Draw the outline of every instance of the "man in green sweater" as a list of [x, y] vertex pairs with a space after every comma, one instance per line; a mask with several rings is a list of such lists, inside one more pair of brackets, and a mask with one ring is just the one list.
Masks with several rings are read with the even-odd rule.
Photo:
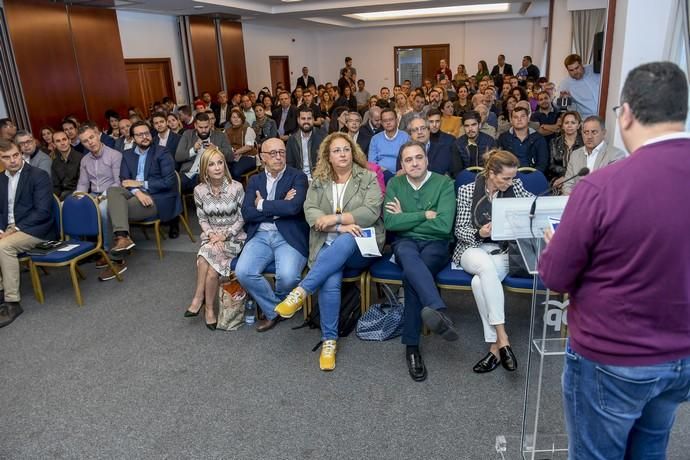
[[448, 177], [428, 171], [428, 160], [423, 143], [409, 141], [400, 148], [399, 158], [403, 173], [388, 181], [385, 199], [384, 222], [386, 230], [395, 232], [397, 237], [392, 244], [396, 263], [403, 269], [403, 284], [405, 296], [405, 315], [403, 328], [402, 343], [406, 345], [406, 358], [410, 375], [416, 381], [426, 380], [427, 373], [419, 348], [422, 323], [448, 341], [457, 340], [458, 334], [452, 322], [445, 313], [447, 308], [435, 285], [435, 275], [445, 267], [449, 260], [449, 245], [451, 241], [456, 206], [454, 184]]

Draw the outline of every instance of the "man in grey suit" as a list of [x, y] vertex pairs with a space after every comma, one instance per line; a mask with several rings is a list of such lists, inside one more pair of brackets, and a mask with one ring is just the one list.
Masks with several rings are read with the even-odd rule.
[[[613, 146], [608, 145], [605, 141], [606, 130], [602, 119], [597, 116], [590, 116], [584, 120], [582, 131], [584, 146], [572, 152], [564, 177], [568, 178], [576, 175], [578, 171], [585, 167], [589, 168], [590, 172], [602, 168], [627, 156], [625, 152]], [[578, 177], [563, 184], [562, 194], [569, 195], [580, 178]]]
[[51, 177], [52, 171], [52, 161], [49, 155], [38, 148], [34, 136], [29, 132], [25, 130], [19, 130], [15, 136], [15, 142], [19, 147], [20, 151], [24, 157], [24, 161], [32, 166], [44, 170]]
[[207, 113], [201, 112], [196, 114], [194, 125], [195, 129], [185, 131], [181, 138], [175, 153], [175, 161], [178, 163], [181, 180], [182, 190], [184, 192], [192, 190], [198, 183], [198, 176], [200, 159], [201, 155], [205, 149], [211, 146], [216, 146], [224, 154], [228, 169], [233, 159], [233, 153], [227, 137], [224, 133], [216, 131]]

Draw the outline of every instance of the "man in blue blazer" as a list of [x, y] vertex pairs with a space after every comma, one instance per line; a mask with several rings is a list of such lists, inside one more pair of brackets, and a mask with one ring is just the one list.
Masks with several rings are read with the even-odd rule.
[[[179, 196], [174, 161], [167, 149], [153, 143], [150, 129], [144, 121], [138, 121], [132, 125], [131, 130], [136, 146], [123, 153], [120, 172], [121, 186], [108, 188], [108, 210], [114, 234], [114, 241], [110, 252], [112, 257], [118, 261], [116, 268], [121, 271], [127, 268], [123, 259], [135, 245], [129, 234], [129, 221], [140, 221], [157, 217], [164, 221], [170, 221], [181, 214], [181, 201]], [[106, 268], [99, 278], [103, 280], [112, 279], [110, 269]]]
[[155, 131], [153, 141], [154, 144], [166, 148], [174, 161], [174, 158], [181, 136], [168, 128], [166, 114], [162, 112], [157, 112], [152, 115], [152, 123]]
[[[240, 283], [255, 300], [263, 312], [266, 319], [259, 321], [256, 328], [258, 332], [264, 332], [274, 327], [281, 318], [274, 312], [275, 306], [298, 284], [307, 261], [309, 228], [304, 216], [303, 207], [308, 186], [307, 176], [298, 169], [286, 166], [286, 147], [281, 139], [271, 138], [263, 142], [260, 154], [266, 171], [251, 177], [247, 187], [242, 209], [247, 239], [236, 266], [235, 273]], [[276, 278], [275, 291], [262, 274], [267, 267], [273, 263], [275, 267]]]
[[0, 286], [2, 297], [0, 307], [0, 327], [8, 325], [22, 313], [20, 303], [20, 268], [17, 255], [35, 247], [41, 241], [54, 236], [52, 185], [50, 178], [46, 172], [25, 162], [17, 145], [6, 140], [0, 139], [0, 159], [6, 171], [0, 175]]

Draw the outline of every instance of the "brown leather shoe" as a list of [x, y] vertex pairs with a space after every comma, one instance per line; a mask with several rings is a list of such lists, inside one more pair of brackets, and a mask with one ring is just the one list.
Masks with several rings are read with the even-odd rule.
[[[107, 281], [116, 278], [116, 274], [109, 267], [104, 269], [98, 277], [100, 281]], [[120, 274], [127, 270], [127, 266], [124, 260], [120, 262], [116, 261], [112, 261], [113, 265], [119, 274]]]
[[116, 236], [114, 239], [114, 243], [112, 249], [111, 247], [110, 253], [117, 256], [121, 256], [129, 253], [132, 248], [136, 246], [132, 239], [128, 236]]
[[265, 332], [273, 328], [280, 322], [282, 318], [279, 316], [275, 316], [277, 317], [272, 320], [266, 319], [258, 320], [256, 328], [257, 332]]
[[96, 262], [95, 267], [98, 269], [102, 269], [108, 267], [107, 261], [105, 257], [101, 256]]

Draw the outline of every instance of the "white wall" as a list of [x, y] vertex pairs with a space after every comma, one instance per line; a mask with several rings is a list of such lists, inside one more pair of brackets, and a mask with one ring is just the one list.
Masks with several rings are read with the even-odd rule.
[[306, 65], [310, 70], [310, 74], [316, 77], [317, 82], [321, 83], [322, 78], [318, 71], [318, 57], [312, 48], [316, 40], [316, 33], [298, 30], [264, 26], [245, 21], [242, 25], [248, 84], [249, 88], [257, 92], [264, 86], [271, 88], [272, 93], [269, 62], [269, 56], [288, 56], [291, 76], [291, 88], [295, 87], [296, 80], [301, 74], [301, 69]]
[[308, 66], [319, 84], [328, 81], [336, 82], [345, 56], [351, 56], [359, 77], [366, 80], [369, 91], [375, 93], [382, 86], [392, 86], [394, 82], [394, 46], [450, 43], [450, 65], [454, 72], [458, 63], [464, 63], [470, 72], [475, 73], [478, 59], [485, 59], [491, 68], [495, 63], [497, 54], [505, 54], [508, 62], [518, 69], [523, 55], [530, 54], [536, 64], [541, 62], [544, 52], [545, 33], [538, 18], [448, 24], [373, 28], [307, 32], [257, 25], [245, 22], [243, 29], [249, 88], [255, 90], [270, 85], [268, 55], [289, 55], [293, 87], [304, 65]]
[[183, 57], [176, 16], [132, 12], [117, 10], [117, 17], [124, 58], [170, 58], [175, 88], [175, 94], [178, 104], [184, 104], [188, 102], [183, 87], [185, 74]]
[[[621, 90], [626, 77], [630, 70], [643, 63], [662, 60], [666, 59], [667, 34], [671, 33], [673, 16], [677, 14], [674, 0], [656, 0], [652, 2], [643, 2], [636, 0], [618, 0], [615, 19], [609, 90], [606, 108], [608, 134], [607, 138], [620, 148], [625, 148], [618, 132], [618, 126], [612, 115], [611, 109], [619, 104]], [[663, 33], [647, 34], [639, 32], [645, 30], [663, 31]]]
[[572, 53], [572, 16], [565, 2], [559, 1], [554, 2], [553, 19], [554, 29], [551, 35], [551, 56], [549, 70], [549, 79], [558, 85], [568, 74], [563, 62], [566, 56]]

